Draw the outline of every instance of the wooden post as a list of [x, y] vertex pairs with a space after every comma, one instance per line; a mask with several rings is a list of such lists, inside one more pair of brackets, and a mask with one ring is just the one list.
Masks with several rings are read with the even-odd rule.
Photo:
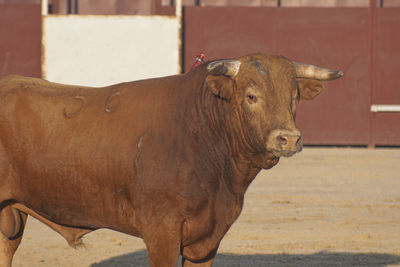
[[178, 71], [177, 69], [178, 74], [181, 74], [182, 72], [182, 60], [183, 56], [182, 55], [183, 51], [182, 46], [182, 36], [183, 38], [182, 29], [182, 0], [176, 0], [175, 5], [176, 3], [175, 10], [175, 15], [178, 22]]
[[[369, 91], [368, 98], [369, 106], [372, 105], [376, 81], [376, 53], [375, 55], [376, 45], [376, 12], [377, 0], [370, 0], [369, 3], [369, 51], [370, 60], [369, 61]], [[374, 148], [375, 146], [374, 134], [375, 126], [375, 113], [370, 111], [368, 118], [368, 148]]]
[[48, 0], [41, 0], [41, 10], [42, 16], [44, 16], [48, 15]]

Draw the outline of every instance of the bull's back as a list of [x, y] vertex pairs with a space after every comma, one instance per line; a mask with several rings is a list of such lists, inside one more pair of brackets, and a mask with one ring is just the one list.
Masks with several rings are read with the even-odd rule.
[[141, 82], [101, 88], [93, 88], [59, 85], [36, 79], [14, 76], [0, 79], [0, 139], [4, 154], [15, 173], [14, 178], [16, 199], [55, 221], [71, 224], [96, 227], [101, 225], [104, 218], [132, 215], [131, 199], [136, 180], [135, 163], [143, 136], [163, 136], [163, 131], [170, 132], [168, 121], [174, 111], [173, 104], [168, 99], [160, 100], [164, 93], [154, 94], [159, 89], [156, 82]]

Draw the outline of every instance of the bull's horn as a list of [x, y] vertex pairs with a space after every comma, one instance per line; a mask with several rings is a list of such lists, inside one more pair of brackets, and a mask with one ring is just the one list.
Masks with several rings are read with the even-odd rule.
[[241, 62], [237, 60], [229, 59], [227, 60], [220, 60], [212, 62], [207, 65], [207, 70], [210, 74], [215, 75], [224, 75], [233, 78], [238, 74]]
[[333, 70], [325, 68], [320, 67], [313, 65], [301, 63], [293, 62], [294, 65], [296, 70], [296, 74], [298, 78], [305, 78], [321, 80], [331, 80], [339, 78], [343, 76], [344, 74], [342, 71], [338, 70]]

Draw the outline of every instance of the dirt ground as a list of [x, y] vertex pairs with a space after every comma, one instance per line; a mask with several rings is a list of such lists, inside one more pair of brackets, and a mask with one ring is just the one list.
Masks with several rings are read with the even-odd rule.
[[[250, 187], [245, 197], [245, 205], [241, 215], [222, 242], [214, 266], [400, 266], [400, 149], [328, 148], [305, 148], [302, 153], [288, 159], [284, 159], [273, 169], [261, 172]], [[105, 267], [128, 266], [148, 266], [147, 257], [144, 244], [140, 239], [108, 230], [100, 230], [87, 235], [84, 239], [86, 247], [78, 249], [71, 249], [62, 237], [34, 219], [30, 219], [21, 245], [14, 258], [14, 266], [82, 266]]]

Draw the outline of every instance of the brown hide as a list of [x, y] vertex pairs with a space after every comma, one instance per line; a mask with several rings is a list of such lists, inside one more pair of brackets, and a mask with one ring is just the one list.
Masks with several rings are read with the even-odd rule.
[[[14, 76], [3, 77], [0, 81], [0, 168], [2, 180], [0, 187], [0, 203], [8, 203], [18, 210], [38, 218], [64, 236], [71, 245], [77, 243], [83, 234], [99, 228], [109, 228], [143, 238], [148, 249], [151, 266], [175, 266], [180, 252], [187, 261], [202, 261], [211, 263], [222, 238], [241, 211], [245, 191], [261, 168], [270, 168], [277, 164], [280, 156], [284, 147], [282, 137], [277, 145], [271, 145], [271, 131], [297, 131], [294, 121], [296, 99], [299, 98], [295, 71], [290, 61], [285, 58], [256, 54], [240, 58], [241, 66], [238, 74], [235, 78], [208, 74], [205, 64], [184, 75], [138, 81], [100, 88], [61, 85], [37, 79]], [[7, 228], [10, 233], [17, 231], [8, 222]]]

